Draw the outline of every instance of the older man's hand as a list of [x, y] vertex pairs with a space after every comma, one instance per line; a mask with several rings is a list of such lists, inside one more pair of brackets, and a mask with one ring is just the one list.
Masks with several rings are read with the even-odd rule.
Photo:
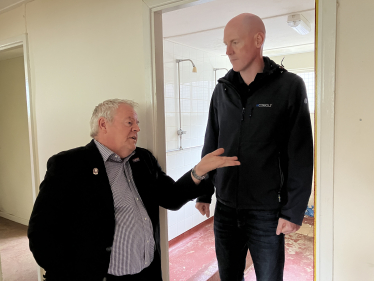
[[224, 153], [224, 148], [220, 148], [216, 150], [204, 156], [201, 160], [196, 166], [195, 170], [198, 175], [203, 175], [215, 169], [230, 166], [235, 166], [240, 165], [240, 161], [239, 163], [237, 156], [228, 157], [224, 156], [219, 156]]

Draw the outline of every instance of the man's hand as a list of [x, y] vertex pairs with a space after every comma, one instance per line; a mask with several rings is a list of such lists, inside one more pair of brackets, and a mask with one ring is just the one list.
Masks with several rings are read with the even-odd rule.
[[208, 219], [210, 216], [210, 204], [208, 203], [197, 202], [195, 206], [204, 217], [205, 214]]
[[240, 162], [236, 159], [239, 159], [235, 156], [229, 157], [223, 156], [219, 156], [224, 153], [224, 148], [220, 148], [204, 156], [201, 160], [196, 166], [195, 171], [197, 175], [201, 176], [215, 169], [230, 166], [235, 166], [240, 165]]
[[282, 218], [279, 218], [278, 224], [276, 232], [277, 236], [278, 235], [282, 234], [280, 233], [287, 234], [293, 233], [300, 229], [300, 226], [291, 222], [288, 221]]

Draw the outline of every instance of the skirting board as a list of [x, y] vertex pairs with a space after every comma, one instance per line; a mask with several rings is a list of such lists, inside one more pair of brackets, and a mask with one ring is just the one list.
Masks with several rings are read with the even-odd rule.
[[9, 220], [28, 226], [28, 224], [29, 220], [27, 219], [22, 218], [12, 215], [8, 214], [4, 212], [0, 212], [0, 217], [2, 217]]

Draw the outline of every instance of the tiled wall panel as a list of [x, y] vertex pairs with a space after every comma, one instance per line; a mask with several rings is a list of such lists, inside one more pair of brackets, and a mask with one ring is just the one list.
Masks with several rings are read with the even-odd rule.
[[[203, 51], [166, 40], [164, 40], [164, 57], [165, 111], [166, 132], [167, 162], [167, 174], [176, 180], [200, 161], [206, 126], [211, 95], [215, 86], [214, 75], [213, 68], [225, 68], [230, 69], [231, 65], [227, 57]], [[195, 202], [191, 201], [184, 206], [178, 211], [168, 211], [168, 238], [170, 240], [190, 229], [207, 219], [199, 213], [195, 207]], [[197, 73], [192, 73], [192, 64], [188, 61], [180, 63], [181, 121], [183, 130], [188, 132], [183, 137], [182, 144], [184, 149], [179, 151], [171, 151], [179, 148], [180, 144], [178, 133], [179, 125], [178, 79], [176, 59], [191, 59], [197, 67]], [[218, 70], [216, 74], [217, 80], [226, 74], [226, 70]], [[211, 206], [211, 213], [213, 215], [216, 201], [214, 196]]]

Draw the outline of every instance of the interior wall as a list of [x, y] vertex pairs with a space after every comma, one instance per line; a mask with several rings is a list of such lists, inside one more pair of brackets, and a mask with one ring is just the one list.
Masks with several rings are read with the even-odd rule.
[[6, 39], [26, 33], [25, 16], [24, 18], [25, 12], [25, 5], [22, 5], [15, 8], [4, 13], [0, 13], [0, 40]]
[[363, 280], [374, 280], [374, 242], [373, 235], [374, 231], [373, 216], [372, 212], [374, 199], [374, 175], [373, 171], [374, 163], [374, 132], [373, 128], [374, 120], [373, 106], [374, 102], [373, 81], [373, 67], [374, 55], [372, 48], [374, 41], [372, 34], [374, 2], [362, 0], [354, 1], [340, 0], [337, 9], [337, 38], [336, 61], [335, 127], [334, 195], [334, 280], [340, 281]]
[[145, 82], [145, 78], [149, 79], [149, 70], [145, 66], [146, 52], [150, 52], [150, 38], [143, 36], [144, 25], [149, 25], [149, 14], [144, 13], [145, 2], [134, 0], [95, 1], [81, 0], [53, 1], [36, 0], [0, 15], [0, 38], [8, 38], [28, 32], [32, 96], [36, 117], [38, 151], [40, 178], [44, 177], [47, 158], [60, 151], [87, 144], [90, 140], [89, 133], [89, 120], [94, 107], [103, 100], [111, 98], [121, 98], [132, 99], [139, 103], [138, 113], [142, 131], [139, 135], [138, 146], [148, 147], [146, 136], [147, 127], [146, 116], [147, 97], [150, 81]]
[[23, 57], [16, 58], [0, 61], [0, 161], [0, 215], [8, 219], [27, 225], [31, 213], [33, 202], [29, 144], [28, 123], [26, 99], [24, 63]]
[[314, 69], [314, 52], [310, 52], [306, 53], [302, 53], [289, 55], [279, 56], [270, 57], [272, 60], [278, 64], [282, 63], [287, 70], [292, 72], [296, 70], [299, 72], [305, 71], [309, 71]]

